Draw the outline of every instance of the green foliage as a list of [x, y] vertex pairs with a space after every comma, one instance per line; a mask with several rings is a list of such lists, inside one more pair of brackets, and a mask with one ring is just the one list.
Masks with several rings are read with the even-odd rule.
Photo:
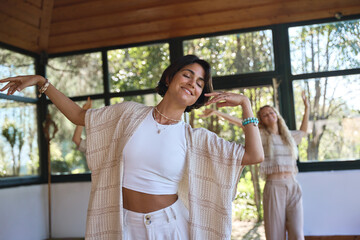
[[18, 134], [18, 130], [15, 126], [15, 123], [11, 122], [11, 123], [8, 122], [4, 124], [2, 128], [2, 134], [8, 142], [10, 144], [11, 148], [15, 148], [13, 147], [15, 146]]
[[[246, 170], [248, 168], [245, 168], [239, 183], [238, 182], [237, 194], [233, 203], [233, 218], [239, 220], [244, 221], [248, 221], [252, 220], [257, 219], [257, 211], [256, 204], [254, 200], [254, 189], [253, 184], [251, 178], [251, 172]], [[260, 189], [263, 189], [265, 182], [262, 180], [260, 180]], [[262, 212], [262, 204], [261, 208], [260, 212]]]
[[230, 75], [244, 73], [269, 71], [274, 70], [274, 62], [272, 36], [270, 30], [266, 30], [262, 31], [259, 31], [247, 33], [227, 35], [217, 37], [201, 38], [184, 42], [184, 50], [185, 54], [194, 54], [210, 62], [212, 69], [213, 75]]
[[[154, 45], [109, 51], [108, 54], [111, 90], [115, 92], [131, 91], [134, 90], [155, 88], [162, 74], [162, 73], [169, 64], [169, 53], [168, 44], [157, 44]], [[141, 99], [129, 99], [137, 102]]]

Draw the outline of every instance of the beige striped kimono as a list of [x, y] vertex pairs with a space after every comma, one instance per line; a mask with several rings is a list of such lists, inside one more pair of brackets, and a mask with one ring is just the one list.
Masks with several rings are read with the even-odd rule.
[[[186, 137], [187, 143], [186, 166], [183, 177], [179, 187], [178, 195], [189, 210], [189, 223], [190, 239], [200, 239], [215, 240], [231, 238], [231, 214], [232, 202], [241, 173], [241, 163], [244, 152], [244, 146], [226, 141], [215, 134], [205, 129], [193, 129], [190, 125], [186, 125]], [[122, 187], [123, 169], [123, 148], [140, 123], [153, 108], [134, 102], [126, 102], [98, 109], [91, 109], [87, 111], [85, 121], [87, 136], [87, 149], [86, 153], [88, 165], [91, 171], [92, 182], [88, 210], [86, 229], [86, 240], [99, 240], [122, 239], [123, 219]]]

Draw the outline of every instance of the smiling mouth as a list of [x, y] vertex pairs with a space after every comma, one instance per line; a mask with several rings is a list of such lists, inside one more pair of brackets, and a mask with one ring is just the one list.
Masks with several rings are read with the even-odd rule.
[[184, 88], [182, 89], [190, 95], [193, 95], [188, 89]]

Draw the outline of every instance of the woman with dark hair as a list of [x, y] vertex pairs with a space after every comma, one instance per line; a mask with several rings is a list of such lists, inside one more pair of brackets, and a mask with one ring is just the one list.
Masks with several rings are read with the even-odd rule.
[[0, 90], [8, 90], [8, 95], [32, 85], [38, 85], [40, 94], [45, 93], [65, 116], [76, 125], [85, 125], [87, 134], [87, 148], [86, 155], [89, 168], [92, 172], [92, 186], [88, 210], [86, 235], [86, 239], [231, 239], [231, 205], [243, 165], [259, 163], [264, 159], [258, 127], [254, 124], [249, 124], [245, 128], [246, 141], [244, 146], [229, 142], [204, 129], [195, 129], [180, 120], [184, 111], [215, 103], [220, 106], [242, 106], [244, 119], [253, 117], [250, 102], [245, 96], [223, 92], [212, 92], [211, 69], [208, 63], [193, 55], [186, 55], [170, 65], [164, 72], [156, 89], [163, 98], [157, 106], [151, 107], [133, 102], [126, 102], [97, 109], [84, 110], [61, 93], [44, 78], [40, 76], [24, 76], [9, 78], [0, 81], [8, 84]]

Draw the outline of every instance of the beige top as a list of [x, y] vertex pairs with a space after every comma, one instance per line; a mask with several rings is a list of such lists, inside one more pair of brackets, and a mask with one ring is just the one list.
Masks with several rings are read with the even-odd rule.
[[[263, 177], [270, 174], [284, 172], [291, 172], [295, 174], [299, 171], [296, 164], [296, 159], [292, 156], [290, 147], [284, 144], [282, 140], [280, 135], [272, 134], [271, 135], [272, 146], [273, 156], [272, 158], [269, 156], [268, 145], [265, 138], [264, 130], [260, 130], [264, 150], [265, 156], [264, 161], [260, 165], [260, 172]], [[289, 131], [294, 139], [296, 144], [300, 144], [301, 140], [306, 134], [305, 132], [298, 130], [293, 131]]]
[[[210, 240], [231, 239], [231, 224], [232, 202], [236, 193], [236, 187], [242, 171], [241, 163], [244, 152], [244, 146], [229, 142], [209, 131], [201, 128], [193, 129], [186, 123], [186, 140], [187, 146], [186, 165], [183, 177], [179, 185], [178, 195], [184, 204], [189, 210], [189, 225], [190, 239], [206, 239]], [[123, 233], [123, 205], [122, 198], [123, 158], [122, 152], [125, 145], [139, 124], [154, 107], [148, 107], [138, 103], [126, 102], [98, 109], [91, 109], [87, 111], [85, 121], [87, 136], [87, 149], [86, 153], [88, 165], [92, 173], [92, 184], [88, 209], [85, 239], [97, 240], [122, 239]]]

